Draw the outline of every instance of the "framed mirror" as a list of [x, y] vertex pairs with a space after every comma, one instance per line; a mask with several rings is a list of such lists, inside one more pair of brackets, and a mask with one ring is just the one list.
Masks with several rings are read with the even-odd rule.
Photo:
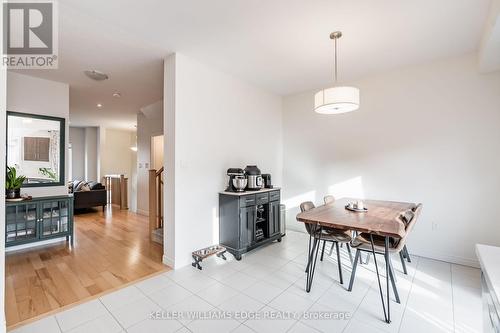
[[17, 175], [22, 175], [26, 177], [22, 187], [60, 186], [64, 185], [65, 148], [65, 119], [61, 118], [7, 111], [7, 166], [16, 168]]

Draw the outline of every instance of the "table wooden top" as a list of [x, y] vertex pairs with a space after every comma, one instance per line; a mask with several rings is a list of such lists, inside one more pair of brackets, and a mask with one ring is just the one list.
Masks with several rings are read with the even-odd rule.
[[369, 210], [366, 212], [355, 212], [344, 209], [349, 201], [355, 201], [358, 199], [348, 198], [342, 198], [329, 205], [323, 205], [297, 215], [297, 220], [304, 223], [310, 223], [319, 224], [325, 227], [330, 227], [345, 230], [352, 230], [386, 236], [401, 238], [405, 235], [405, 225], [397, 219], [400, 213], [415, 206], [414, 203], [372, 200], [362, 200], [365, 207]]

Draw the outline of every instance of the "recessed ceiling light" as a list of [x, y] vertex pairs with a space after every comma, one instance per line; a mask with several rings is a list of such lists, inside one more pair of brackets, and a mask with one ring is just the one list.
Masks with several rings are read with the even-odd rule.
[[116, 98], [120, 98], [122, 96], [120, 92], [114, 92], [112, 96]]
[[97, 106], [97, 108], [101, 108], [104, 106], [100, 103], [98, 103]]
[[109, 76], [106, 74], [100, 71], [96, 70], [85, 70], [84, 73], [86, 76], [92, 79], [97, 81], [101, 81], [109, 79]]

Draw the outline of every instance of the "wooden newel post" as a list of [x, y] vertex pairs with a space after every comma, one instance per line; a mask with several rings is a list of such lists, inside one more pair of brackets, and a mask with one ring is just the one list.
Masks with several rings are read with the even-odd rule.
[[156, 170], [152, 169], [149, 172], [149, 187], [148, 185], [149, 193], [149, 235], [150, 241], [152, 238], [152, 233], [155, 229], [157, 224], [157, 209], [156, 186]]

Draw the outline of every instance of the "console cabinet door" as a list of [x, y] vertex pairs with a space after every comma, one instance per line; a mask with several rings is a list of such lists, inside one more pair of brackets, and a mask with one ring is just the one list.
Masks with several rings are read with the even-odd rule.
[[46, 238], [62, 234], [66, 234], [71, 231], [70, 220], [70, 206], [69, 201], [64, 199], [65, 200], [59, 200], [42, 202], [40, 203], [41, 215], [41, 223], [40, 238]]
[[24, 204], [20, 204], [6, 207], [6, 245], [12, 245], [25, 243], [38, 239], [38, 228], [37, 226], [38, 212], [36, 203], [28, 203]]
[[274, 201], [269, 203], [269, 235], [272, 236], [276, 235], [276, 234], [280, 233], [280, 202], [278, 201]]
[[240, 208], [240, 248], [243, 249], [253, 244], [255, 237], [255, 232], [254, 227], [255, 229], [256, 215], [256, 206], [250, 206], [246, 207]]

